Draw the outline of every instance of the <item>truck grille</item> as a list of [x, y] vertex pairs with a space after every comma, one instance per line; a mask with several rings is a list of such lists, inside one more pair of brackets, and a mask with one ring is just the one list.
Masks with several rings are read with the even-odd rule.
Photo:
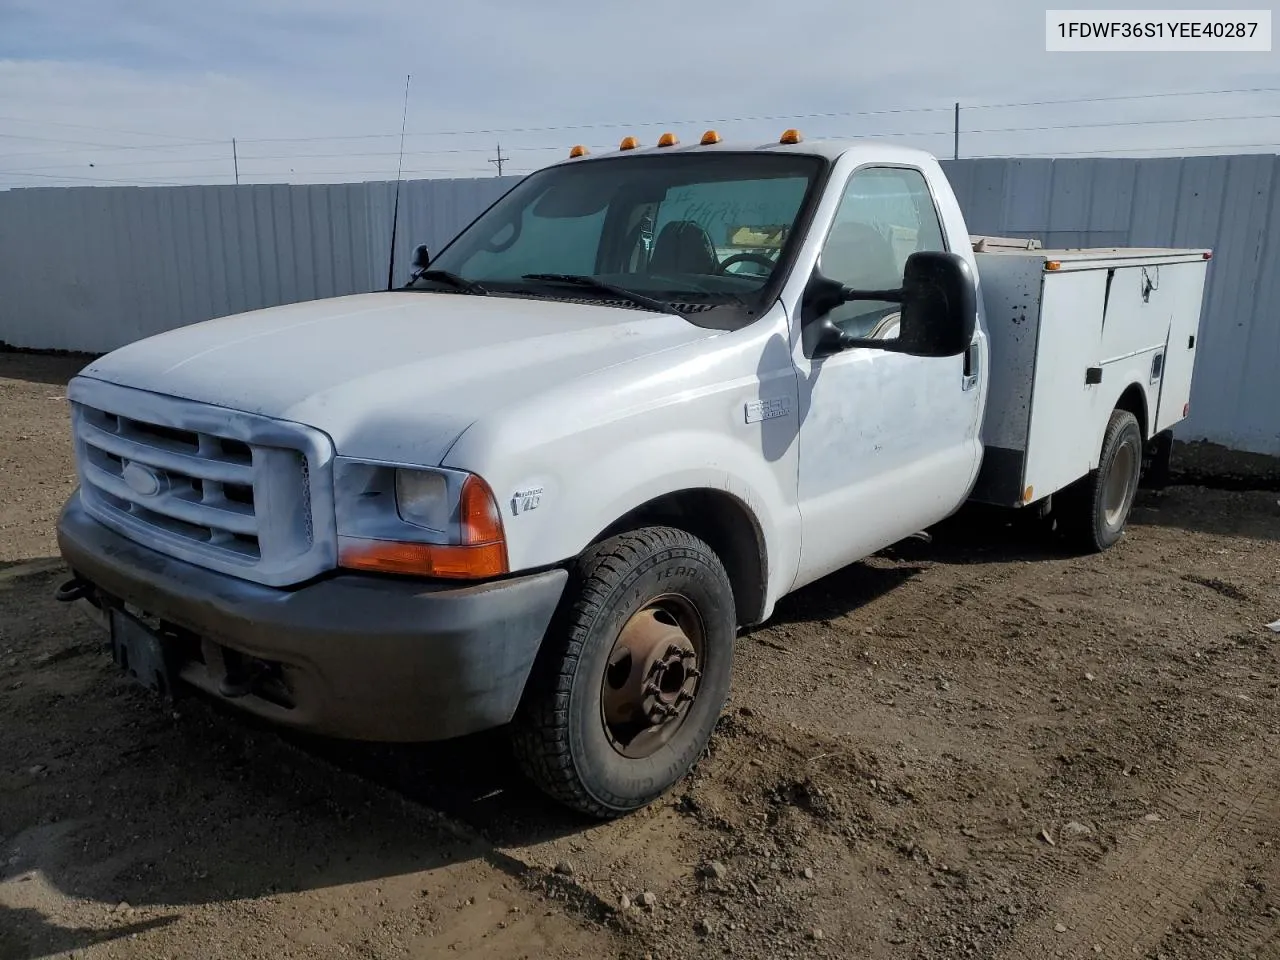
[[271, 585], [296, 583], [332, 566], [331, 536], [318, 537], [317, 508], [332, 516], [331, 502], [318, 504], [312, 476], [316, 467], [329, 467], [328, 441], [305, 427], [79, 379], [72, 384], [73, 426], [83, 502], [98, 519], [138, 542], [181, 559]]

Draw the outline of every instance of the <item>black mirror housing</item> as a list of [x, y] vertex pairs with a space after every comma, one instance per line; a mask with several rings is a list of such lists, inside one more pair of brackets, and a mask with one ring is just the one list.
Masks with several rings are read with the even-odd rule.
[[900, 331], [896, 348], [912, 355], [931, 357], [948, 357], [962, 354], [971, 344], [976, 327], [977, 291], [973, 273], [966, 259], [954, 253], [923, 251], [910, 255], [905, 264]]
[[[920, 251], [909, 256], [905, 264], [903, 286], [896, 290], [852, 290], [815, 272], [806, 289], [802, 311], [806, 323], [805, 340], [810, 355], [816, 358], [854, 347], [868, 348], [928, 357], [947, 357], [961, 355], [971, 344], [976, 326], [977, 292], [972, 270], [965, 259], [954, 253], [935, 251]], [[840, 330], [827, 314], [842, 303], [857, 300], [887, 301], [901, 303], [899, 335], [892, 339], [852, 338]]]
[[424, 244], [420, 244], [415, 247], [413, 256], [412, 265], [416, 270], [425, 270], [429, 266], [430, 256], [428, 247]]

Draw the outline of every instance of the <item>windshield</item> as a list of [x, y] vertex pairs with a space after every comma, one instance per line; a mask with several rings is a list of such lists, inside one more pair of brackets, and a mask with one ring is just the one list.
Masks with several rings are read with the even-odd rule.
[[[496, 293], [622, 302], [606, 289], [579, 284], [571, 289], [546, 275], [585, 277], [668, 304], [686, 315], [721, 306], [756, 307], [773, 278], [824, 163], [816, 156], [728, 152], [717, 154], [679, 154], [630, 157], [555, 166], [531, 175], [491, 208], [430, 263], [431, 270], [444, 271]], [[429, 278], [415, 281], [415, 286], [441, 286]]]

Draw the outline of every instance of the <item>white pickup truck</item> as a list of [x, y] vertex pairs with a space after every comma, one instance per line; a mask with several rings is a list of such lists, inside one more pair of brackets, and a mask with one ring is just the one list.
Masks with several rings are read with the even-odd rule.
[[731, 146], [713, 132], [685, 147], [668, 134], [654, 147], [572, 157], [524, 179], [431, 260], [420, 247], [413, 281], [397, 290], [288, 305], [187, 326], [134, 343], [91, 363], [69, 385], [80, 484], [59, 518], [59, 546], [73, 573], [58, 597], [90, 602], [109, 626], [113, 653], [128, 672], [162, 693], [190, 685], [282, 725], [364, 740], [436, 740], [508, 724], [526, 773], [558, 801], [603, 818], [644, 806], [677, 782], [700, 757], [726, 700], [737, 631], [768, 619], [780, 597], [944, 519], [970, 499], [1047, 512], [1084, 548], [1105, 549], [1121, 537], [1143, 468], [1168, 459], [1170, 428], [1186, 415], [1207, 250], [1047, 250], [971, 237], [943, 171], [930, 154], [875, 142], [807, 142], [790, 130], [776, 143]]

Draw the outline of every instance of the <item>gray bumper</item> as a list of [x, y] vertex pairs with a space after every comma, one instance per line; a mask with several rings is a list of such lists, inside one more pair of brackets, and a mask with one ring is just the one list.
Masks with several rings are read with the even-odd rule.
[[226, 701], [276, 723], [328, 735], [366, 740], [407, 741], [445, 739], [500, 725], [512, 718], [544, 634], [563, 591], [568, 574], [560, 569], [483, 584], [462, 586], [350, 574], [338, 575], [291, 590], [264, 587], [167, 557], [115, 534], [85, 513], [77, 491], [66, 504], [58, 523], [59, 550], [75, 573], [108, 599], [122, 600], [201, 639], [201, 654], [181, 660], [181, 678], [219, 697], [225, 675], [223, 652], [227, 650], [278, 665], [290, 694], [291, 707], [249, 693]]

